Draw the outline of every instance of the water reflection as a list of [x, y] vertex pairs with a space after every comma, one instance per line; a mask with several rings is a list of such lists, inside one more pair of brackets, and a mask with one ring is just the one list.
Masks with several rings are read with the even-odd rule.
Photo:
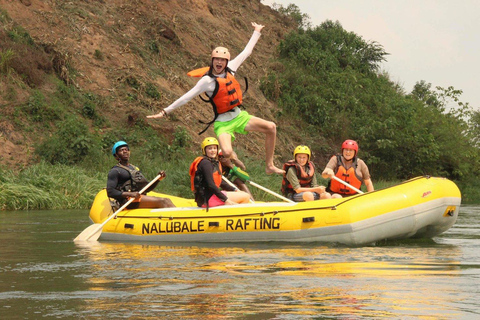
[[[462, 252], [455, 246], [442, 245], [430, 247], [412, 246], [352, 248], [319, 246], [307, 246], [249, 245], [242, 248], [231, 246], [159, 246], [148, 244], [96, 243], [92, 246], [79, 248], [81, 254], [88, 257], [94, 270], [87, 281], [92, 291], [116, 292], [118, 298], [104, 303], [92, 302], [91, 308], [97, 312], [110, 310], [136, 312], [152, 316], [159, 309], [183, 316], [203, 314], [214, 317], [221, 315], [220, 309], [225, 308], [233, 317], [263, 311], [259, 319], [268, 314], [267, 318], [288, 314], [292, 316], [313, 316], [324, 313], [373, 317], [390, 317], [401, 314], [435, 318], [456, 313], [449, 292], [461, 290], [451, 279], [461, 275], [460, 257]], [[439, 313], [432, 310], [439, 308]]]
[[42, 212], [0, 214], [0, 219], [4, 232], [0, 233], [0, 306], [1, 318], [102, 318], [241, 319], [404, 318], [441, 319], [478, 318], [480, 306], [477, 296], [480, 273], [480, 255], [477, 248], [480, 243], [479, 207], [462, 208], [457, 224], [445, 234], [433, 240], [415, 240], [383, 243], [376, 246], [354, 248], [331, 245], [313, 244], [288, 245], [275, 243], [266, 244], [190, 245], [156, 245], [149, 243], [131, 243], [97, 242], [79, 245], [71, 240], [83, 230], [86, 213]]

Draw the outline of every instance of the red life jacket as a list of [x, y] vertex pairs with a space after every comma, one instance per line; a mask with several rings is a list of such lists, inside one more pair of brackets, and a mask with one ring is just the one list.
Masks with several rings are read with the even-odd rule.
[[[337, 167], [335, 171], [335, 176], [351, 185], [356, 188], [360, 189], [362, 183], [362, 179], [356, 174], [357, 162], [356, 156], [351, 167], [347, 170], [343, 165], [340, 155], [336, 155], [337, 157]], [[344, 195], [352, 195], [358, 193], [337, 181], [333, 179], [330, 182], [329, 188], [332, 192]]]
[[[200, 156], [196, 158], [195, 159], [190, 166], [189, 172], [191, 179], [191, 190], [195, 192], [201, 187], [203, 187], [204, 186], [199, 183], [201, 182], [198, 178], [196, 179], [197, 175], [198, 165], [202, 160], [208, 158], [205, 156]], [[213, 174], [213, 178], [216, 186], [219, 187], [222, 181], [222, 167], [220, 163], [218, 163], [219, 167], [218, 170], [214, 171]]]
[[[208, 125], [200, 134], [202, 133], [215, 121], [219, 114], [225, 113], [242, 104], [242, 100], [243, 94], [239, 83], [235, 78], [231, 70], [226, 67], [226, 77], [224, 78], [212, 76], [209, 73], [210, 67], [198, 68], [187, 73], [188, 76], [196, 77], [211, 76], [215, 81], [215, 88], [211, 97], [207, 99], [200, 97], [203, 101], [211, 103], [215, 116], [213, 120], [207, 123]], [[201, 121], [200, 121], [202, 123], [206, 123]]]
[[283, 175], [282, 186], [281, 190], [284, 195], [291, 193], [295, 193], [295, 191], [290, 183], [286, 177], [287, 172], [291, 167], [295, 167], [297, 177], [299, 181], [301, 187], [311, 187], [311, 183], [315, 172], [315, 168], [312, 162], [310, 160], [307, 164], [309, 168], [308, 173], [294, 160], [290, 160], [283, 165], [283, 169], [285, 172]]

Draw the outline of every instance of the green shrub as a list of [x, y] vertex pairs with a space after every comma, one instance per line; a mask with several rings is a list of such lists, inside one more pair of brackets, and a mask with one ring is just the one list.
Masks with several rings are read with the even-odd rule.
[[11, 69], [12, 71], [11, 62], [15, 54], [15, 52], [11, 49], [8, 49], [4, 50], [0, 50], [0, 74], [8, 76], [8, 74], [9, 76]]
[[145, 93], [151, 98], [156, 100], [160, 100], [161, 96], [160, 92], [158, 91], [156, 86], [150, 82], [146, 84]]
[[60, 120], [61, 106], [57, 103], [49, 103], [46, 99], [42, 92], [38, 90], [34, 90], [29, 98], [28, 102], [21, 108], [28, 116], [31, 121], [36, 122], [42, 123], [48, 126], [48, 121]]
[[96, 49], [93, 56], [94, 56], [95, 59], [100, 60], [104, 60], [104, 56], [102, 52], [100, 50]]
[[81, 121], [75, 117], [71, 117], [66, 120], [59, 123], [56, 131], [52, 135], [36, 148], [36, 152], [41, 158], [50, 163], [55, 164], [62, 164], [69, 165], [79, 163], [86, 157], [98, 157], [101, 153], [101, 145], [99, 137], [96, 136], [88, 131], [88, 127]]
[[[317, 27], [297, 30], [287, 35], [279, 46], [279, 57], [261, 83], [261, 88], [268, 98], [275, 100], [282, 109], [281, 117], [303, 122], [303, 127], [308, 128], [309, 135], [324, 141], [323, 145], [334, 146], [329, 153], [334, 153], [345, 139], [353, 139], [360, 143], [360, 158], [365, 160], [374, 179], [401, 180], [420, 175], [444, 176], [453, 179], [461, 179], [473, 174], [479, 174], [479, 149], [474, 147], [478, 134], [475, 130], [475, 116], [470, 107], [459, 100], [460, 91], [452, 87], [432, 89], [430, 84], [418, 82], [411, 94], [407, 95], [383, 73], [379, 72], [380, 63], [385, 60], [386, 52], [379, 43], [366, 41], [354, 33], [345, 31], [339, 23], [328, 20]], [[284, 67], [277, 67], [280, 62]]]

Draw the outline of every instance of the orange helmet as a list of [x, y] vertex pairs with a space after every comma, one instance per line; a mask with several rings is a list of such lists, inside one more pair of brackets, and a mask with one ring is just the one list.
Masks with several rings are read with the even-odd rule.
[[211, 54], [212, 59], [215, 58], [223, 58], [229, 60], [230, 60], [230, 54], [227, 48], [223, 47], [216, 47], [212, 52], [212, 56]]

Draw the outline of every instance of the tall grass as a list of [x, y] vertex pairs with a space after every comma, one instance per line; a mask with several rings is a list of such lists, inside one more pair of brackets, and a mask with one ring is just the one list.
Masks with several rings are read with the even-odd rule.
[[11, 66], [11, 62], [15, 54], [13, 50], [9, 49], [5, 50], [0, 50], [0, 74], [8, 76], [9, 75], [12, 68]]
[[[88, 209], [91, 205], [97, 192], [106, 186], [106, 180], [108, 171], [116, 162], [113, 157], [106, 157], [98, 160], [97, 166], [83, 164], [78, 166], [54, 165], [45, 162], [41, 162], [17, 172], [0, 168], [0, 210], [66, 209]], [[190, 164], [197, 155], [192, 153], [184, 153], [166, 161], [159, 159], [152, 160], [140, 152], [136, 158], [134, 152], [131, 161], [139, 167], [149, 180], [155, 177], [160, 170], [165, 170], [167, 174], [166, 178], [160, 182], [155, 191], [185, 198], [194, 198], [190, 188], [190, 179], [188, 172]], [[278, 175], [266, 175], [264, 161], [243, 159], [251, 180], [262, 186], [280, 194], [282, 177]], [[480, 184], [471, 182], [458, 184], [462, 192], [462, 203], [467, 204], [479, 203], [480, 195]], [[256, 201], [277, 201], [277, 198], [250, 185], [250, 189]], [[384, 181], [373, 181], [376, 190], [392, 186], [400, 182]], [[321, 178], [318, 173], [319, 184], [326, 185], [327, 181]]]
[[41, 209], [60, 209], [89, 208], [95, 195], [105, 184], [104, 175], [100, 174], [93, 175], [86, 174], [86, 170], [78, 167], [73, 167], [62, 165], [53, 165], [42, 162], [29, 167], [19, 172], [15, 172], [7, 170], [0, 172], [2, 176], [0, 183], [0, 210], [18, 210]]

